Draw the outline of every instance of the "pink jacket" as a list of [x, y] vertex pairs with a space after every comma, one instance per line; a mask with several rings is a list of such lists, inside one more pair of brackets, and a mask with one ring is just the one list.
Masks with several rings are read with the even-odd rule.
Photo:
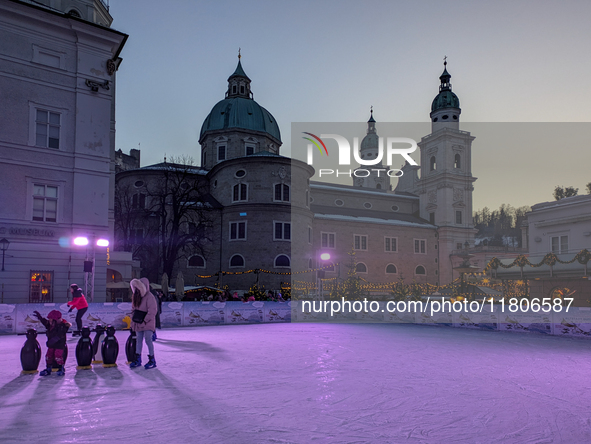
[[143, 323], [139, 323], [131, 322], [131, 329], [136, 332], [145, 331], [155, 331], [155, 319], [157, 312], [157, 305], [154, 296], [148, 291], [143, 283], [136, 279], [133, 279], [130, 284], [133, 292], [137, 287], [142, 295], [142, 299], [139, 307], [132, 306], [133, 311], [136, 309], [147, 312]]

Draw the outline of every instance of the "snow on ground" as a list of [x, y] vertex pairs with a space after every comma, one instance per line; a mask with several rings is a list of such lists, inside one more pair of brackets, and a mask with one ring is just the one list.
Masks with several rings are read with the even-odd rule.
[[[20, 375], [19, 355], [25, 336], [0, 336], [0, 354], [4, 361], [0, 369], [0, 443], [167, 443], [591, 443], [591, 342], [544, 336], [398, 324], [290, 324], [218, 326], [158, 331], [160, 339], [156, 343], [157, 369], [129, 369], [125, 364], [124, 344], [127, 332], [117, 332], [121, 348], [117, 368], [95, 367], [91, 370], [75, 371], [75, 339], [68, 340], [70, 350], [65, 377]], [[44, 336], [39, 337], [45, 353]]]

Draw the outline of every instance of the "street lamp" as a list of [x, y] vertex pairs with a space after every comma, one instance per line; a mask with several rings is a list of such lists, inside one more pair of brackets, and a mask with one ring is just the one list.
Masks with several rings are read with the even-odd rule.
[[87, 246], [86, 255], [86, 260], [84, 261], [85, 283], [85, 291], [86, 295], [90, 300], [92, 302], [94, 298], [95, 267], [96, 254], [95, 249], [96, 246], [101, 247], [109, 247], [109, 241], [104, 238], [97, 238], [93, 235], [92, 248], [92, 260], [89, 259], [88, 251], [88, 247], [91, 242], [87, 236], [79, 236], [73, 239], [73, 243], [78, 246]]
[[6, 238], [2, 238], [0, 241], [0, 247], [2, 251], [2, 271], [5, 271], [5, 253], [8, 248], [10, 244], [10, 243]]
[[[319, 291], [321, 300], [324, 301], [323, 292], [322, 278], [324, 278], [325, 270], [323, 269], [319, 272], [318, 287]], [[321, 253], [320, 256], [321, 261], [328, 261], [332, 258], [331, 257], [330, 253]], [[323, 268], [325, 267], [320, 267]]]

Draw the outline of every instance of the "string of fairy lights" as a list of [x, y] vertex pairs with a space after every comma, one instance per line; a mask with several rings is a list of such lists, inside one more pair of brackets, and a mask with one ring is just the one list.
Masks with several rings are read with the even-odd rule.
[[[487, 287], [502, 293], [504, 298], [521, 297], [527, 297], [529, 291], [527, 280], [506, 280], [500, 281], [487, 277], [488, 272], [499, 268], [508, 269], [515, 267], [523, 268], [527, 266], [538, 268], [544, 265], [552, 267], [557, 263], [564, 264], [571, 264], [577, 261], [587, 269], [587, 265], [591, 258], [591, 252], [584, 248], [570, 260], [562, 260], [554, 253], [547, 253], [540, 262], [532, 263], [527, 256], [522, 254], [518, 256], [509, 264], [503, 264], [499, 258], [493, 257], [487, 264], [482, 272], [465, 273], [466, 283], [458, 278], [448, 284], [442, 285], [415, 282], [405, 283], [401, 280], [393, 282], [381, 283], [373, 283], [360, 276], [354, 277], [358, 289], [365, 292], [389, 291], [395, 294], [420, 295], [426, 295], [448, 290], [457, 296], [469, 297], [472, 290], [466, 291], [465, 287], [476, 284], [481, 287]], [[316, 279], [312, 281], [292, 280], [292, 289], [296, 291], [308, 292], [317, 290], [319, 281], [329, 295], [340, 288], [351, 276], [344, 279], [335, 277]], [[332, 270], [341, 264], [331, 264], [323, 267], [293, 272], [280, 272], [263, 269], [252, 269], [244, 271], [224, 271], [208, 275], [197, 275], [198, 278], [204, 279], [221, 276], [225, 276], [263, 273], [267, 274], [287, 276], [304, 275], [324, 270]], [[558, 298], [563, 291], [558, 291]]]

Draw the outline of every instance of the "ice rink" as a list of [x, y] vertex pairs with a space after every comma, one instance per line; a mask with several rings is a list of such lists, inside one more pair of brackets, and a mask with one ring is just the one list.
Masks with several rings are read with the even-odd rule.
[[[76, 371], [74, 351], [77, 338], [68, 338], [70, 352], [64, 377], [29, 375], [20, 376], [20, 352], [25, 336], [0, 336], [0, 443], [13, 443], [287, 443], [591, 443], [591, 342], [539, 335], [491, 332], [428, 326], [382, 324], [291, 324], [219, 326], [158, 331], [155, 353], [158, 367], [150, 370], [127, 368], [124, 347], [128, 332], [117, 332], [120, 348], [118, 367]], [[45, 335], [38, 337], [45, 354]]]

